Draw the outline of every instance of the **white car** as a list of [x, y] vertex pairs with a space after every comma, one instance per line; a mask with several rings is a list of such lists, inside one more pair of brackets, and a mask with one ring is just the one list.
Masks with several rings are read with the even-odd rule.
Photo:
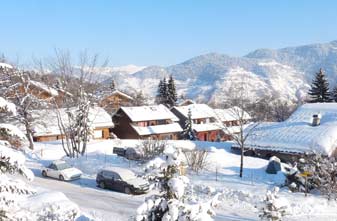
[[47, 167], [42, 169], [42, 176], [47, 177], [47, 176], [50, 177], [58, 179], [62, 181], [67, 180], [73, 180], [78, 179], [81, 177], [82, 173], [79, 169], [72, 167], [64, 161], [54, 161]]

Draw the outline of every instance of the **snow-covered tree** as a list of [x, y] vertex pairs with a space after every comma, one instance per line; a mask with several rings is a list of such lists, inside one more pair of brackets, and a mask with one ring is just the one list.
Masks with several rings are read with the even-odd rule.
[[308, 94], [309, 94], [311, 98], [310, 102], [314, 103], [323, 102], [331, 102], [331, 96], [329, 88], [329, 84], [327, 79], [322, 69], [320, 69], [318, 73], [317, 72], [315, 78], [312, 82], [311, 87]]
[[162, 104], [166, 105], [167, 103], [167, 82], [165, 77], [163, 80], [160, 80], [158, 87], [156, 98], [156, 103], [158, 104]]
[[[0, 220], [18, 220], [18, 218], [22, 218], [20, 215], [15, 213], [17, 206], [18, 208], [17, 199], [24, 195], [29, 195], [35, 193], [31, 188], [27, 187], [23, 181], [13, 180], [8, 178], [6, 174], [13, 174], [17, 173], [21, 174], [29, 179], [33, 179], [33, 173], [24, 166], [25, 158], [22, 153], [11, 148], [11, 144], [7, 140], [3, 140], [12, 137], [13, 139], [18, 138], [26, 139], [20, 130], [9, 124], [0, 124], [0, 134], [6, 132], [8, 136], [0, 136], [0, 204]], [[0, 111], [3, 117], [6, 112], [9, 115], [16, 115], [15, 105], [11, 103], [0, 97]]]
[[213, 220], [211, 217], [215, 215], [213, 208], [217, 202], [217, 196], [213, 199], [207, 202], [201, 203], [190, 203], [186, 196], [186, 190], [189, 184], [189, 180], [187, 177], [180, 175], [183, 156], [180, 150], [168, 145], [164, 152], [164, 156], [161, 158], [156, 158], [148, 163], [147, 167], [150, 172], [150, 176], [156, 180], [161, 194], [150, 196], [146, 200], [137, 210], [137, 214], [135, 220], [140, 221], [150, 221], [154, 220], [163, 221], [173, 221], [188, 220], [193, 221], [206, 220]]
[[196, 132], [194, 131], [192, 126], [193, 126], [192, 116], [191, 109], [189, 109], [188, 112], [188, 118], [186, 120], [184, 128], [182, 133], [182, 137], [185, 139], [190, 140], [197, 140]]
[[167, 105], [168, 107], [172, 107], [176, 105], [177, 99], [177, 94], [176, 89], [175, 82], [172, 75], [170, 75], [167, 86]]
[[134, 98], [132, 102], [132, 105], [137, 106], [142, 106], [148, 104], [148, 100], [141, 90], [139, 91], [134, 94]]
[[335, 157], [327, 157], [320, 154], [305, 154], [297, 163], [296, 170], [292, 170], [287, 176], [287, 183], [292, 191], [309, 192], [316, 190], [329, 199], [337, 199], [337, 163]]
[[[19, 174], [29, 180], [33, 180], [34, 176], [31, 170], [28, 169], [25, 165], [25, 156], [21, 151], [15, 150], [9, 142], [0, 137], [0, 220], [8, 221], [21, 220], [34, 220], [43, 221], [47, 220], [54, 221], [73, 220], [77, 217], [79, 210], [77, 206], [71, 202], [63, 195], [62, 203], [55, 203], [55, 200], [52, 206], [44, 202], [44, 200], [48, 200], [49, 192], [44, 192], [45, 198], [38, 195], [36, 191], [25, 183], [24, 180], [14, 178]], [[4, 128], [7, 130], [8, 136], [12, 137], [12, 139], [26, 139], [25, 135], [17, 128], [10, 124], [0, 124], [0, 130]], [[6, 112], [9, 115], [16, 115], [15, 105], [0, 97], [0, 112], [3, 118]], [[30, 203], [41, 203], [41, 207], [37, 207], [34, 211], [29, 208]], [[34, 198], [37, 194], [38, 199]], [[51, 195], [55, 196], [55, 193]], [[25, 148], [20, 148], [21, 150]]]
[[77, 102], [76, 106], [72, 108], [68, 108], [67, 113], [67, 119], [65, 123], [62, 115], [61, 117], [61, 113], [58, 108], [56, 110], [58, 121], [58, 125], [61, 133], [65, 135], [61, 138], [63, 148], [65, 152], [68, 157], [77, 157], [85, 154], [88, 141], [90, 140], [93, 134], [93, 129], [89, 117], [90, 106], [90, 102], [85, 92], [80, 88], [80, 93]]
[[32, 149], [34, 148], [33, 135], [33, 129], [32, 127], [33, 119], [30, 113], [33, 109], [41, 108], [46, 108], [49, 106], [51, 99], [46, 99], [42, 94], [49, 88], [45, 88], [42, 90], [38, 90], [34, 89], [38, 85], [33, 81], [31, 80], [31, 76], [33, 73], [27, 71], [14, 68], [0, 68], [0, 76], [2, 83], [2, 87], [0, 87], [0, 95], [3, 96], [15, 104], [17, 109], [17, 114], [14, 119], [19, 122], [24, 126], [27, 139], [29, 143], [29, 148]]
[[263, 220], [272, 221], [279, 221], [286, 215], [287, 203], [286, 201], [278, 196], [279, 189], [280, 188], [276, 187], [271, 191], [267, 191], [265, 198], [263, 202], [263, 205], [260, 211], [259, 217]]

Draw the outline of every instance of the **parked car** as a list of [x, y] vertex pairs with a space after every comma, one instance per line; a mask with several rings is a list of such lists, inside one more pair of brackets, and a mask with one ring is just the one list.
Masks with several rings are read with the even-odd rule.
[[146, 193], [149, 189], [149, 183], [145, 179], [138, 177], [130, 170], [124, 168], [116, 167], [111, 167], [102, 170], [98, 173], [96, 178], [96, 182], [99, 187], [104, 189], [106, 188], [117, 191], [126, 193], [127, 194], [135, 194]]
[[126, 152], [125, 148], [118, 147], [114, 147], [113, 149], [113, 153], [119, 155], [117, 156], [125, 157], [125, 152]]
[[127, 158], [129, 160], [140, 160], [144, 157], [143, 156], [140, 150], [136, 148], [130, 147], [128, 147], [125, 151], [125, 158]]
[[124, 148], [120, 147], [114, 147], [113, 149], [113, 153], [119, 156], [124, 157], [129, 160], [138, 160], [142, 159], [142, 153], [137, 148], [129, 147]]
[[42, 176], [46, 177], [50, 177], [58, 179], [62, 181], [67, 180], [73, 180], [78, 179], [81, 177], [82, 173], [79, 169], [72, 167], [64, 161], [54, 161], [47, 167], [42, 169]]

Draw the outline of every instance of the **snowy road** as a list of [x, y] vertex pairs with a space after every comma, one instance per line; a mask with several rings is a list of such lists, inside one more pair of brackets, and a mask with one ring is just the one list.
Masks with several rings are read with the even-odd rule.
[[44, 178], [36, 176], [32, 184], [33, 186], [47, 189], [57, 191], [63, 192], [69, 199], [73, 201], [80, 206], [81, 210], [88, 214], [92, 215], [97, 218], [105, 221], [112, 220], [119, 221], [126, 220], [135, 213], [136, 209], [144, 200], [144, 196], [133, 196], [107, 190], [102, 190], [95, 187], [94, 180], [85, 179], [71, 182], [63, 182], [56, 180], [48, 178]]

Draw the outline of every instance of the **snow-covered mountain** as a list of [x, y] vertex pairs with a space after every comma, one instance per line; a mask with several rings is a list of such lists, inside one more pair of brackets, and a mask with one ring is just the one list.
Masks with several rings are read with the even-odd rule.
[[[332, 86], [337, 83], [337, 40], [329, 43], [308, 45], [296, 47], [292, 47], [275, 50], [269, 49], [260, 49], [250, 53], [243, 57], [232, 57], [222, 54], [212, 53], [198, 56], [179, 64], [166, 67], [154, 66], [147, 67], [133, 74], [114, 76], [119, 88], [131, 90], [141, 90], [151, 96], [155, 95], [159, 79], [172, 74], [177, 81], [178, 93], [194, 99], [201, 99], [207, 101], [212, 101], [221, 100], [227, 94], [233, 82], [245, 80], [247, 89], [250, 95], [260, 97], [266, 95], [272, 96], [287, 100], [296, 101], [305, 97], [314, 74], [322, 67], [327, 75]], [[109, 78], [106, 82], [110, 82]]]

